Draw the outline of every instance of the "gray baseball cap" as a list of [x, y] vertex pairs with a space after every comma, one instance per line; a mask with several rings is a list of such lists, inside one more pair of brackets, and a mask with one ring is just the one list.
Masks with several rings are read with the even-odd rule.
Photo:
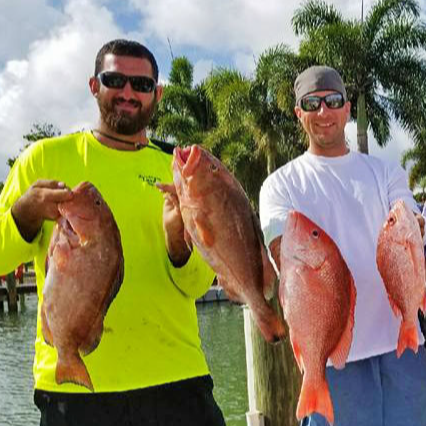
[[296, 97], [296, 105], [299, 105], [300, 100], [305, 96], [313, 92], [320, 91], [325, 91], [327, 90], [339, 92], [343, 95], [345, 102], [347, 98], [346, 90], [342, 79], [339, 73], [333, 68], [326, 66], [312, 66], [301, 73], [295, 80], [294, 89]]

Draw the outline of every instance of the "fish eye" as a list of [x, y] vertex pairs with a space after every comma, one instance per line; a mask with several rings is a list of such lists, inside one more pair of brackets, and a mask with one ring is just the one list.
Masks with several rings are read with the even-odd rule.
[[390, 225], [394, 225], [396, 222], [396, 218], [393, 216], [392, 215], [389, 219], [389, 221], [388, 221]]
[[312, 235], [315, 239], [319, 238], [319, 231], [315, 229], [315, 230], [312, 231]]
[[98, 198], [95, 202], [96, 205], [100, 206], [101, 204], [101, 202]]
[[212, 172], [216, 172], [218, 169], [218, 168], [215, 164], [211, 163], [210, 165], [210, 169]]

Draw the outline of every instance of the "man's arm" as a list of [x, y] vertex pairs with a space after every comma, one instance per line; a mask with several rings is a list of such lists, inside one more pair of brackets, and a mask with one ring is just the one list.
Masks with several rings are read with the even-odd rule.
[[191, 250], [188, 244], [185, 240], [185, 232], [184, 225], [179, 206], [179, 202], [175, 190], [174, 185], [157, 185], [164, 195], [163, 218], [163, 226], [165, 237], [166, 248], [170, 259], [172, 263], [175, 267], [180, 267], [186, 264], [191, 254]]

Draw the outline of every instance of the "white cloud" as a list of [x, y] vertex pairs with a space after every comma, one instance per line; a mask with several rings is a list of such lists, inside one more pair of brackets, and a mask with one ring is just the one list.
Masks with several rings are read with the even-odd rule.
[[23, 59], [27, 54], [32, 41], [46, 36], [52, 27], [64, 22], [64, 15], [58, 10], [48, 5], [48, 0], [0, 0], [0, 27], [1, 31], [0, 44], [0, 66], [7, 60]]
[[[60, 24], [52, 28], [47, 37], [35, 40], [29, 45], [27, 59], [19, 61], [9, 61], [0, 75], [0, 153], [2, 157], [16, 155], [24, 143], [22, 135], [28, 132], [34, 123], [52, 123], [64, 133], [90, 126], [97, 116], [95, 103], [91, 97], [88, 86], [88, 80], [93, 73], [95, 56], [100, 46], [107, 41], [120, 35], [120, 31], [114, 24], [112, 14], [104, 7], [91, 0], [71, 0], [66, 4]], [[8, 170], [2, 161], [0, 167], [0, 180], [3, 180]]]
[[209, 74], [215, 66], [214, 61], [210, 59], [204, 59], [197, 61], [194, 65], [193, 78], [194, 84], [198, 84], [199, 83], [209, 75]]
[[[106, 41], [119, 37], [131, 38], [146, 42], [160, 59], [160, 78], [167, 81], [167, 76], [162, 74], [167, 67], [164, 62], [169, 61], [167, 40], [168, 36], [174, 47], [184, 54], [188, 51], [196, 52], [194, 62], [194, 78], [197, 83], [206, 76], [219, 58], [222, 65], [226, 64], [248, 75], [254, 70], [256, 58], [266, 49], [281, 42], [296, 48], [298, 42], [291, 27], [291, 19], [295, 10], [303, 4], [300, 0], [180, 0], [129, 0], [118, 3], [114, 0], [61, 0], [63, 8], [54, 8], [52, 0], [0, 0], [0, 181], [4, 179], [8, 171], [4, 158], [16, 154], [23, 145], [22, 135], [28, 132], [34, 123], [49, 122], [60, 128], [63, 133], [89, 127], [97, 117], [97, 108], [88, 88], [88, 79], [93, 72], [94, 60], [97, 51]], [[400, 152], [410, 145], [408, 136], [396, 129], [387, 149], [378, 151], [380, 155], [399, 158]], [[333, 2], [346, 18], [359, 18], [361, 13], [361, 3], [350, 0], [334, 0]], [[123, 22], [123, 16], [133, 19], [128, 31], [118, 26], [117, 22]], [[373, 0], [365, 0], [365, 14]], [[370, 137], [372, 153], [376, 149]], [[135, 23], [140, 15], [142, 21]], [[423, 0], [423, 12], [426, 6]]]

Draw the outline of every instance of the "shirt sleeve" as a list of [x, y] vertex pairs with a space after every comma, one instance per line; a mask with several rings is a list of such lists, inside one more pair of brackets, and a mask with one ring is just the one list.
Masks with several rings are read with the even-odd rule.
[[175, 267], [167, 256], [168, 262], [168, 267], [172, 281], [183, 293], [192, 298], [196, 299], [204, 295], [210, 287], [212, 285], [215, 275], [214, 271], [210, 267], [203, 259], [201, 255], [195, 246], [186, 264], [180, 267]]
[[9, 174], [2, 192], [0, 196], [0, 275], [6, 274], [14, 270], [19, 264], [32, 260], [38, 249], [41, 236], [41, 231], [31, 243], [26, 242], [22, 237], [17, 227], [11, 212], [11, 209], [16, 200], [21, 197], [33, 182], [34, 171], [30, 157], [29, 152], [25, 152], [21, 157], [17, 159]]
[[272, 241], [283, 233], [284, 225], [289, 211], [294, 208], [285, 184], [285, 180], [276, 172], [267, 178], [261, 188], [259, 199], [259, 210], [261, 226], [264, 236], [265, 244], [268, 248]]

